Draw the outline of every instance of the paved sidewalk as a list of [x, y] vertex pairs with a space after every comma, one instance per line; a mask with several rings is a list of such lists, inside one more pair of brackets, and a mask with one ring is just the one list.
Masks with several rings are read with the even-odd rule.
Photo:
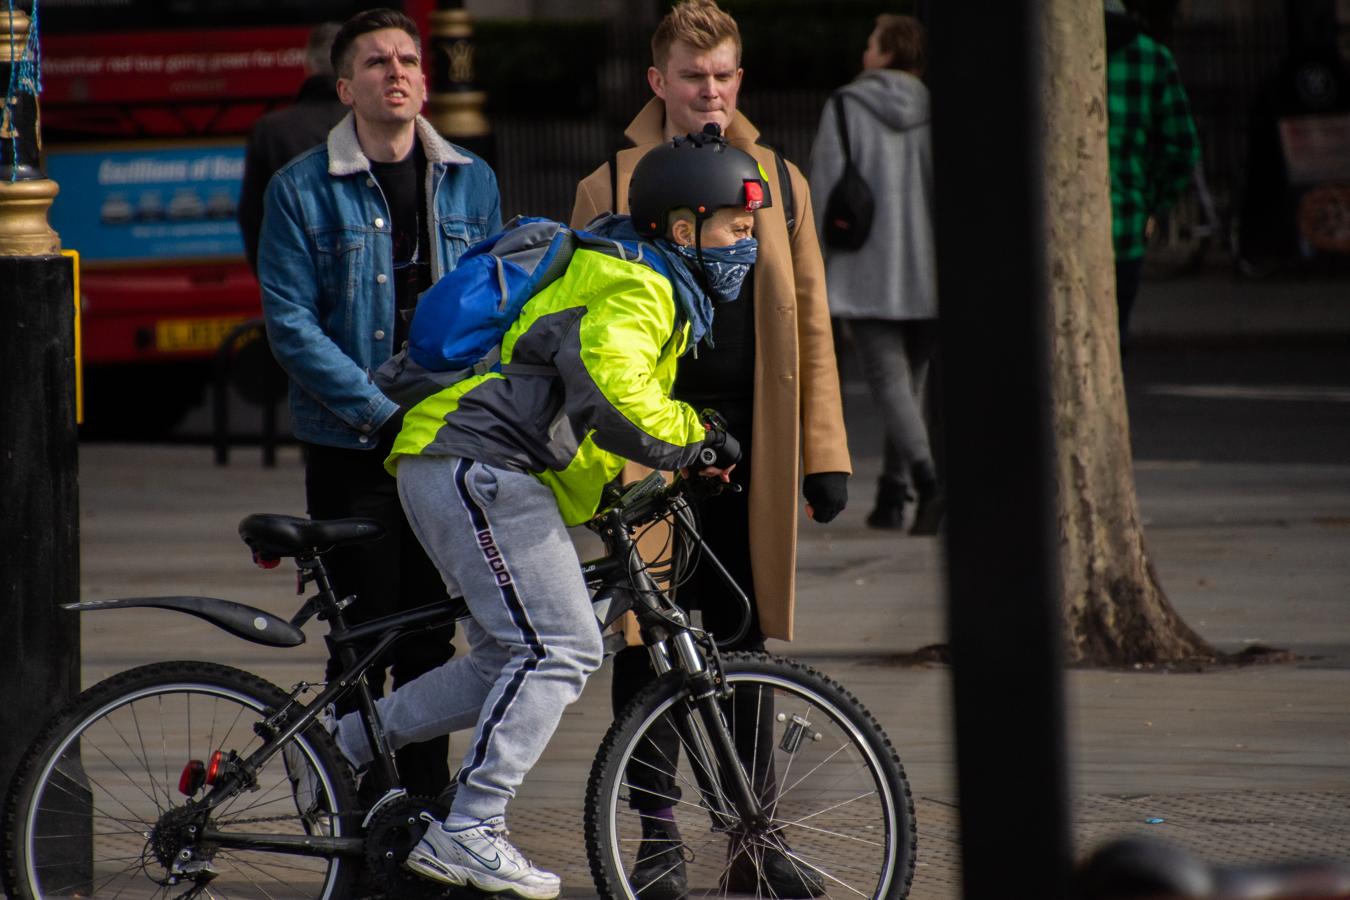
[[[1262, 467], [1149, 463], [1136, 471], [1149, 544], [1171, 598], [1186, 619], [1219, 647], [1231, 651], [1255, 642], [1291, 649], [1303, 658], [1296, 663], [1194, 674], [1076, 670], [1068, 674], [1074, 826], [1080, 852], [1113, 835], [1142, 831], [1175, 841], [1218, 863], [1315, 855], [1350, 859], [1350, 493], [1350, 467]], [[912, 894], [915, 899], [959, 897], [955, 782], [945, 666], [897, 666], [896, 656], [943, 639], [939, 542], [876, 533], [862, 526], [867, 504], [858, 502], [830, 527], [803, 524], [798, 642], [782, 647], [844, 682], [875, 713], [896, 743], [915, 794], [919, 828], [919, 863]], [[178, 593], [217, 595], [288, 615], [297, 602], [291, 573], [255, 569], [235, 530], [240, 517], [254, 511], [302, 512], [301, 473], [295, 449], [284, 448], [277, 469], [262, 469], [253, 453], [239, 453], [230, 467], [214, 467], [206, 447], [86, 445], [81, 448], [82, 573], [85, 598]], [[570, 897], [593, 896], [580, 839], [581, 797], [591, 757], [608, 722], [608, 667], [572, 709], [514, 806], [514, 835], [537, 863], [562, 871]], [[317, 675], [321, 641], [293, 651], [275, 651], [239, 642], [190, 617], [148, 609], [83, 617], [85, 682], [140, 662], [182, 656], [209, 658], [249, 668], [282, 685]], [[856, 483], [866, 486], [877, 474], [865, 456]]]

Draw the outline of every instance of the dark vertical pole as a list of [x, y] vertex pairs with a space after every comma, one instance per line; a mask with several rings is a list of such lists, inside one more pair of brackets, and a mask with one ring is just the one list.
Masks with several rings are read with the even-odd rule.
[[1043, 116], [1040, 101], [1043, 5], [1035, 0], [1000, 0], [972, 16], [962, 4], [934, 3], [930, 10], [933, 147], [949, 501], [946, 551], [965, 898], [1067, 898], [1071, 864], [1066, 767], [1049, 365], [1049, 299], [1045, 266]]
[[495, 145], [484, 107], [486, 95], [476, 84], [474, 65], [475, 48], [471, 15], [464, 7], [464, 0], [437, 0], [437, 9], [430, 14], [427, 70], [429, 81], [429, 99], [428, 120], [444, 137], [480, 156], [491, 165], [495, 165]]
[[[61, 254], [59, 238], [48, 225], [47, 214], [58, 187], [40, 171], [35, 68], [27, 14], [0, 10], [0, 89], [5, 92], [0, 118], [0, 286], [0, 445], [0, 647], [0, 789], [7, 788], [24, 751], [53, 711], [78, 691], [80, 675], [78, 618], [58, 606], [79, 600], [77, 457], [75, 406], [73, 264]], [[87, 798], [67, 793], [68, 812], [88, 818]], [[78, 867], [85, 847], [78, 838], [69, 842], [72, 863]]]

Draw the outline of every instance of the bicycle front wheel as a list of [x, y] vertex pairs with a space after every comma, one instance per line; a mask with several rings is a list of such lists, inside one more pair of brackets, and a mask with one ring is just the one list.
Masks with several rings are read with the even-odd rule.
[[[145, 666], [116, 675], [80, 694], [38, 738], [20, 765], [6, 809], [5, 878], [11, 895], [23, 898], [111, 897], [340, 898], [347, 896], [355, 873], [355, 859], [283, 853], [204, 840], [202, 835], [341, 836], [352, 827], [341, 814], [355, 804], [351, 778], [333, 742], [322, 728], [312, 725], [258, 771], [256, 789], [243, 791], [205, 815], [194, 812], [194, 805], [210, 788], [203, 781], [215, 751], [246, 757], [263, 744], [255, 726], [289, 700], [279, 688], [242, 670], [201, 662], [169, 662]], [[302, 816], [287, 765], [303, 768], [306, 810]]]
[[727, 654], [722, 661], [731, 698], [721, 702], [722, 715], [748, 779], [767, 815], [767, 825], [749, 827], [741, 821], [724, 786], [733, 782], [713, 764], [680, 672], [666, 675], [635, 698], [610, 728], [594, 763], [587, 790], [585, 820], [587, 851], [599, 894], [610, 899], [676, 895], [667, 879], [682, 876], [690, 896], [861, 897], [892, 900], [906, 897], [914, 870], [916, 838], [912, 799], [899, 758], [876, 720], [843, 687], [803, 664], [762, 655]]

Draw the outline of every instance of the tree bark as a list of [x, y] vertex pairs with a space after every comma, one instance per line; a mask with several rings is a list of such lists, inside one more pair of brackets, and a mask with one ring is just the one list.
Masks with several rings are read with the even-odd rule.
[[1045, 127], [1047, 176], [1047, 256], [1051, 298], [1052, 391], [1057, 461], [1059, 519], [1063, 569], [1066, 663], [1100, 665], [1150, 664], [1214, 658], [1214, 651], [1174, 612], [1149, 558], [1140, 521], [1133, 472], [1115, 303], [1105, 95], [1105, 41], [1102, 5], [1081, 0], [1046, 0]]

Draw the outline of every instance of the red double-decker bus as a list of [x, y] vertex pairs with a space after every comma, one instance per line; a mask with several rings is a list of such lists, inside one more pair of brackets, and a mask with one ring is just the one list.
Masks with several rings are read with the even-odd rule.
[[424, 35], [433, 0], [399, 3], [323, 0], [41, 0], [42, 67], [41, 121], [47, 174], [61, 186], [50, 217], [65, 246], [81, 253], [81, 297], [86, 429], [127, 437], [152, 437], [172, 427], [201, 397], [212, 372], [211, 359], [222, 338], [239, 323], [261, 314], [258, 287], [246, 263], [236, 219], [246, 136], [259, 115], [292, 102], [304, 77], [304, 46], [310, 27], [321, 20], [341, 20], [366, 7], [400, 5], [417, 21]]

